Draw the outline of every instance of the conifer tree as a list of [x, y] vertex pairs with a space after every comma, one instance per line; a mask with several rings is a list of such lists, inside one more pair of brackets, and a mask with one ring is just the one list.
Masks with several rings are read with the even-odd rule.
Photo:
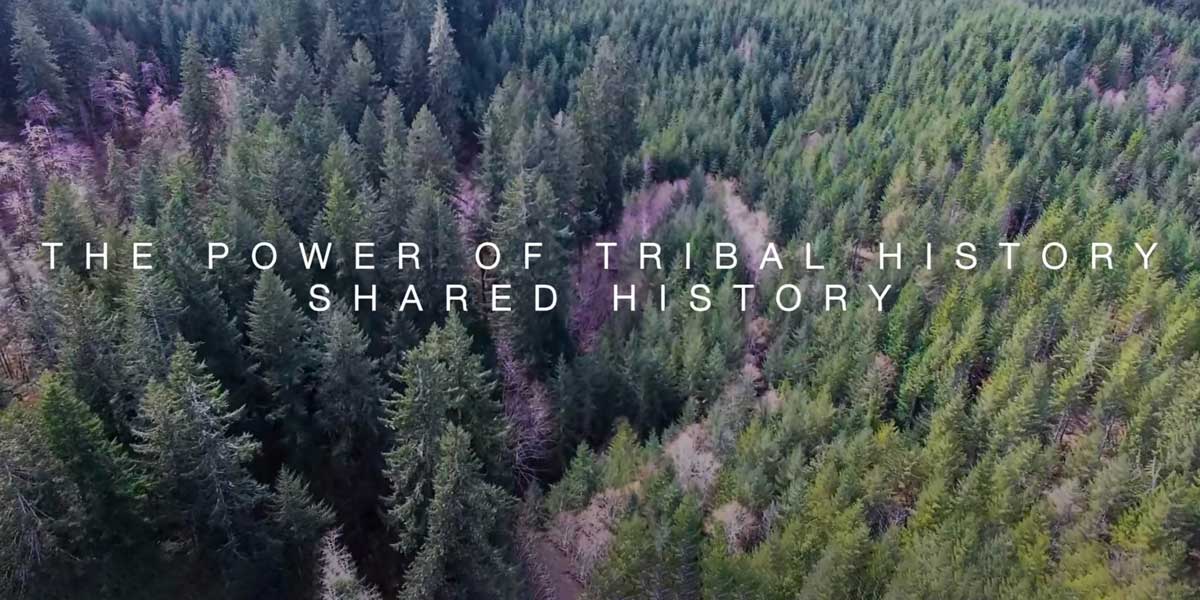
[[235, 589], [254, 589], [256, 578], [264, 574], [255, 572], [270, 549], [270, 540], [254, 514], [267, 493], [252, 477], [244, 465], [257, 452], [258, 444], [247, 434], [229, 435], [228, 431], [240, 417], [239, 411], [230, 411], [227, 394], [198, 361], [195, 351], [183, 340], [175, 339], [176, 349], [166, 378], [151, 383], [139, 409], [134, 448], [147, 468], [152, 500], [164, 525], [173, 528], [200, 553], [215, 552], [213, 558], [226, 576], [227, 585]]
[[439, 440], [448, 426], [455, 424], [464, 428], [471, 436], [474, 452], [487, 460], [486, 474], [495, 481], [504, 481], [506, 472], [504, 429], [489, 373], [484, 369], [481, 358], [470, 351], [470, 338], [457, 314], [451, 314], [443, 327], [434, 326], [418, 346], [405, 353], [403, 367], [395, 377], [404, 392], [393, 396], [387, 411], [387, 424], [394, 434], [394, 446], [386, 455], [386, 475], [396, 492], [389, 499], [389, 520], [399, 534], [401, 551], [411, 551], [425, 533], [427, 505], [431, 497]]
[[331, 92], [331, 100], [343, 126], [352, 133], [356, 133], [363, 116], [364, 109], [375, 106], [380, 100], [379, 84], [380, 78], [376, 66], [375, 61], [365, 43], [360, 40], [354, 44], [350, 55], [342, 68]]
[[428, 532], [406, 572], [400, 598], [407, 600], [441, 597], [485, 596], [496, 597], [516, 597], [513, 575], [515, 569], [505, 552], [507, 512], [513, 508], [514, 500], [502, 489], [484, 481], [479, 460], [472, 450], [470, 436], [461, 428], [450, 424], [438, 441], [437, 466], [432, 485], [433, 494], [428, 509]]
[[[560, 240], [566, 236], [565, 226], [557, 211], [558, 203], [548, 181], [543, 177], [534, 178], [527, 170], [511, 180], [507, 188], [492, 231], [492, 238], [500, 248], [501, 256], [525, 256], [526, 244], [537, 243], [542, 245], [533, 250], [542, 256], [531, 260], [528, 270], [522, 261], [508, 261], [500, 270], [500, 281], [512, 285], [514, 301], [511, 312], [498, 314], [497, 319], [513, 341], [520, 355], [527, 357], [538, 368], [548, 367], [560, 355], [568, 353], [567, 314], [568, 294], [556, 291], [569, 289], [565, 266], [568, 258]], [[554, 311], [536, 311], [535, 285], [551, 285], [558, 295]], [[542, 302], [549, 302], [548, 294], [543, 293]]]
[[297, 309], [295, 296], [273, 271], [264, 271], [258, 281], [248, 311], [248, 327], [249, 351], [255, 360], [254, 367], [256, 372], [269, 387], [274, 397], [270, 406], [256, 407], [261, 413], [257, 416], [274, 422], [282, 430], [285, 447], [299, 460], [312, 442], [312, 426], [308, 412], [306, 391], [307, 371], [313, 362], [306, 345], [310, 326], [305, 316]]
[[430, 34], [428, 53], [428, 104], [452, 145], [457, 142], [461, 123], [459, 111], [461, 100], [461, 84], [462, 78], [460, 58], [453, 36], [454, 32], [443, 1], [439, 0], [436, 6]]
[[96, 238], [94, 225], [74, 186], [62, 179], [53, 179], [47, 189], [45, 213], [42, 223], [42, 230], [45, 241], [64, 244], [56, 252], [56, 269], [71, 269], [81, 277], [88, 277], [90, 273], [85, 264], [85, 251], [87, 243], [92, 243], [94, 248], [98, 247], [100, 241]]
[[59, 352], [59, 364], [64, 377], [81, 400], [106, 423], [110, 431], [116, 431], [117, 425], [111, 401], [122, 390], [121, 373], [121, 352], [118, 319], [82, 281], [69, 270], [59, 274], [58, 284], [62, 306], [61, 341]]
[[133, 462], [124, 449], [109, 437], [100, 419], [75, 395], [66, 381], [60, 375], [46, 375], [41, 382], [41, 398], [38, 408], [47, 448], [63, 466], [66, 474], [79, 490], [83, 508], [86, 514], [90, 558], [112, 561], [119, 560], [118, 552], [136, 551], [135, 544], [141, 542], [137, 537], [142, 526], [140, 510], [143, 490]]
[[582, 174], [581, 191], [590, 203], [587, 209], [597, 211], [603, 228], [612, 224], [619, 210], [622, 193], [622, 162], [626, 154], [634, 149], [637, 142], [635, 125], [636, 93], [632, 79], [631, 69], [624, 51], [619, 49], [606, 35], [599, 40], [590, 65], [579, 81], [579, 101], [576, 121], [579, 125], [585, 156], [590, 157]]
[[104, 191], [112, 207], [118, 222], [124, 222], [132, 213], [132, 200], [131, 195], [132, 181], [128, 172], [129, 166], [125, 154], [117, 144], [111, 133], [105, 136], [104, 143], [105, 170]]
[[318, 44], [316, 59], [320, 88], [327, 94], [331, 93], [341, 77], [341, 72], [349, 56], [349, 49], [342, 35], [341, 26], [336, 15], [331, 9], [327, 14]]
[[83, 537], [82, 526], [86, 519], [78, 488], [72, 482], [65, 467], [49, 449], [35, 410], [26, 405], [19, 404], [0, 411], [0, 469], [6, 476], [0, 479], [0, 532], [9, 543], [0, 544], [0, 558], [5, 566], [0, 571], [0, 593], [7, 597], [32, 600], [46, 597], [69, 596], [80, 582], [74, 574], [77, 560], [74, 556]]
[[427, 185], [447, 196], [455, 194], [457, 184], [454, 169], [452, 149], [430, 107], [422, 107], [414, 119], [408, 135], [406, 156], [409, 178], [415, 186]]
[[407, 25], [400, 39], [400, 46], [396, 61], [395, 88], [406, 111], [406, 118], [411, 118], [419, 107], [426, 105], [429, 99], [426, 84], [428, 65], [426, 51], [420, 44], [410, 25]]
[[208, 59], [202, 54], [199, 42], [193, 33], [188, 38], [184, 46], [180, 70], [183, 88], [180, 100], [181, 109], [188, 132], [188, 139], [193, 156], [202, 168], [207, 169], [211, 163], [216, 149], [221, 117], [216, 86], [210, 75]]
[[[422, 185], [417, 189], [415, 202], [408, 214], [403, 229], [403, 239], [416, 245], [420, 249], [421, 269], [413, 269], [410, 262], [402, 276], [404, 282], [413, 286], [422, 298], [434, 298], [443, 293], [447, 284], [463, 284], [465, 259], [462, 254], [462, 245], [458, 233], [458, 224], [446, 198], [439, 192], [427, 185]], [[422, 330], [445, 316], [445, 305], [441, 302], [424, 307], [425, 311], [416, 315], [415, 321], [423, 325]]]
[[287, 590], [293, 594], [301, 594], [310, 587], [310, 573], [315, 572], [318, 544], [335, 522], [333, 511], [325, 504], [313, 498], [303, 477], [285, 467], [278, 473], [270, 500], [270, 517], [276, 536], [283, 548], [285, 568], [287, 572]]
[[384, 150], [386, 142], [384, 129], [373, 108], [369, 107], [363, 111], [361, 121], [357, 128], [358, 136], [358, 141], [362, 151], [364, 166], [368, 181], [372, 187], [378, 189], [381, 181]]
[[329, 482], [324, 489], [337, 492], [333, 502], [341, 521], [353, 531], [357, 531], [358, 519], [366, 512], [370, 512], [379, 494], [382, 454], [386, 441], [383, 403], [388, 390], [379, 377], [377, 362], [368, 354], [368, 341], [346, 307], [336, 301], [331, 309], [321, 314], [315, 332], [316, 369], [314, 378], [317, 382], [314, 398], [316, 427], [328, 449], [328, 467], [324, 469]]
[[321, 95], [312, 66], [307, 55], [301, 47], [297, 46], [290, 52], [280, 49], [275, 60], [270, 105], [272, 110], [282, 118], [286, 119], [291, 116], [298, 101], [303, 97], [312, 103], [320, 100]]
[[28, 9], [21, 7], [13, 9], [11, 61], [16, 67], [17, 90], [21, 100], [26, 102], [41, 93], [46, 93], [50, 100], [57, 102], [64, 99], [65, 91], [65, 84], [57, 59], [50, 43]]
[[124, 435], [128, 433], [133, 399], [140, 395], [144, 386], [152, 379], [165, 377], [173, 353], [183, 310], [183, 301], [173, 281], [164, 271], [136, 271], [123, 299], [123, 328], [121, 338], [121, 354], [124, 367], [124, 388], [120, 397], [123, 401], [113, 409], [114, 419]]

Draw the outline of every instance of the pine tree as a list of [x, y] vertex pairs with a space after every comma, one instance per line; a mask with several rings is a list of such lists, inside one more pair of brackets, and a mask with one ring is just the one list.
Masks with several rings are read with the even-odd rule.
[[352, 192], [341, 175], [334, 173], [330, 181], [325, 206], [318, 220], [318, 238], [331, 243], [336, 272], [337, 290], [348, 297], [352, 292], [353, 283], [363, 280], [365, 273], [355, 268], [355, 244], [368, 239], [365, 208], [359, 197]]
[[559, 292], [555, 309], [549, 312], [537, 312], [535, 301], [536, 285], [551, 285], [556, 291], [569, 289], [566, 268], [568, 256], [560, 241], [566, 234], [561, 217], [556, 211], [559, 204], [547, 180], [543, 176], [534, 180], [531, 172], [525, 171], [509, 182], [490, 237], [499, 245], [501, 256], [524, 256], [526, 243], [540, 243], [540, 258], [533, 259], [528, 269], [522, 261], [507, 261], [500, 269], [500, 280], [512, 286], [514, 302], [511, 312], [497, 314], [497, 319], [521, 356], [526, 357], [538, 368], [548, 367], [558, 356], [569, 353], [567, 326], [567, 294]]
[[118, 315], [112, 314], [97, 295], [69, 270], [60, 274], [57, 284], [61, 291], [62, 316], [59, 364], [61, 371], [81, 400], [113, 431], [118, 431], [117, 417], [113, 413], [112, 399], [122, 390], [120, 336]]
[[307, 371], [313, 362], [306, 345], [310, 327], [307, 319], [296, 307], [296, 299], [280, 278], [271, 271], [264, 271], [258, 280], [248, 312], [248, 327], [249, 351], [255, 360], [254, 369], [275, 396], [270, 406], [256, 407], [262, 414], [258, 415], [276, 423], [283, 433], [284, 444], [296, 459], [302, 458], [312, 441], [312, 423], [308, 412], [306, 391]]
[[459, 427], [452, 425], [445, 430], [438, 444], [437, 467], [432, 486], [433, 494], [428, 511], [428, 531], [405, 575], [405, 581], [399, 597], [406, 600], [446, 597], [512, 597], [516, 595], [513, 576], [515, 570], [504, 550], [508, 536], [506, 522], [515, 502], [504, 490], [483, 480], [478, 459], [472, 451], [470, 436]]
[[81, 201], [75, 187], [65, 180], [55, 178], [51, 181], [46, 193], [45, 215], [42, 221], [42, 233], [44, 241], [61, 243], [64, 245], [56, 250], [56, 269], [69, 269], [86, 279], [90, 274], [85, 265], [85, 251], [87, 243], [92, 243], [94, 248], [98, 246], [99, 241], [96, 237], [94, 224], [84, 205]]
[[214, 272], [207, 269], [202, 253], [207, 249], [197, 212], [193, 205], [195, 192], [188, 181], [190, 176], [185, 168], [177, 171], [170, 185], [172, 193], [159, 219], [156, 242], [163, 271], [172, 279], [183, 303], [184, 310], [179, 319], [179, 329], [184, 338], [197, 343], [206, 363], [214, 374], [226, 385], [232, 387], [240, 383], [244, 375], [241, 348], [241, 335], [238, 329], [236, 319], [223, 296]]
[[16, 74], [17, 88], [21, 100], [26, 102], [43, 92], [55, 103], [65, 99], [65, 83], [57, 59], [51, 45], [29, 11], [22, 7], [16, 9], [13, 21], [11, 59], [17, 70]]
[[0, 594], [9, 598], [33, 600], [43, 598], [68, 597], [78, 590], [74, 588], [80, 584], [75, 569], [78, 563], [77, 553], [84, 534], [82, 526], [86, 519], [79, 490], [72, 482], [65, 467], [50, 450], [39, 422], [37, 412], [27, 405], [18, 404], [0, 411], [0, 471], [6, 475], [0, 478], [0, 532], [8, 542], [0, 545], [0, 558], [5, 566], [0, 571]]
[[377, 363], [368, 355], [368, 342], [346, 307], [338, 301], [319, 317], [315, 333], [316, 369], [314, 377], [317, 382], [314, 400], [317, 429], [328, 448], [328, 467], [324, 469], [329, 482], [325, 490], [337, 490], [334, 504], [343, 523], [355, 531], [359, 525], [357, 521], [364, 511], [369, 512], [379, 495], [382, 454], [386, 440], [383, 401], [388, 390], [379, 377]]
[[332, 530], [322, 539], [320, 553], [320, 568], [319, 595], [320, 600], [380, 600], [381, 596], [374, 587], [364, 581], [358, 574], [352, 558], [338, 540], [338, 533]]
[[462, 71], [460, 57], [453, 38], [454, 32], [443, 1], [438, 0], [430, 33], [430, 41], [428, 51], [428, 104], [450, 141], [451, 145], [456, 144], [461, 124], [459, 109], [461, 101], [461, 91]]
[[104, 137], [105, 174], [104, 183], [104, 191], [112, 207], [118, 222], [124, 222], [132, 213], [132, 199], [131, 195], [132, 182], [128, 173], [129, 166], [124, 153], [116, 143], [111, 133]]
[[602, 228], [606, 228], [613, 223], [619, 211], [622, 194], [622, 162], [626, 154], [634, 149], [637, 143], [635, 126], [636, 94], [628, 57], [606, 35], [599, 40], [590, 66], [579, 80], [579, 102], [576, 116], [584, 149], [584, 156], [590, 157], [582, 174], [581, 190], [588, 203], [587, 210], [595, 210], [600, 218]]
[[188, 139], [193, 156], [205, 170], [210, 166], [216, 149], [221, 117], [216, 86], [210, 75], [208, 59], [201, 53], [200, 44], [193, 33], [188, 38], [184, 46], [181, 65], [181, 74], [183, 89], [180, 100], [181, 109], [188, 132]]
[[163, 271], [135, 271], [123, 301], [124, 324], [121, 337], [121, 355], [123, 360], [124, 388], [120, 396], [121, 402], [113, 408], [114, 419], [123, 435], [128, 433], [130, 420], [133, 415], [132, 403], [150, 380], [166, 376], [179, 328], [179, 323], [183, 310], [183, 301], [174, 283]]

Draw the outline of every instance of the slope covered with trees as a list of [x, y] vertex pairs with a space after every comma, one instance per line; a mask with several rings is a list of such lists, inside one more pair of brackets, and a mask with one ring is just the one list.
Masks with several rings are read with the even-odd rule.
[[[0, 539], [0, 596], [18, 598], [567, 598], [1185, 598], [1200, 595], [1200, 262], [1200, 17], [1190, 2], [697, 0], [0, 0]], [[880, 301], [864, 290], [828, 311], [821, 295], [833, 284], [889, 290]], [[637, 311], [612, 311], [612, 284], [639, 288]], [[495, 271], [477, 268], [474, 247], [488, 240], [506, 257]], [[716, 242], [738, 242], [742, 268], [716, 269]], [[663, 269], [638, 269], [638, 241], [659, 242]], [[539, 283], [557, 288], [559, 305], [543, 314], [529, 303]], [[1069, 257], [1061, 270], [1044, 269], [1038, 252], [1056, 241]], [[594, 241], [620, 241], [612, 271], [601, 271]], [[402, 241], [421, 246], [421, 269], [397, 269]], [[769, 241], [780, 248], [784, 268], [752, 269]], [[356, 269], [356, 243], [376, 242], [376, 269]], [[788, 284], [806, 295], [794, 312], [770, 301]], [[319, 267], [293, 249], [310, 241], [333, 249]], [[513, 312], [489, 312], [499, 284], [512, 286]], [[685, 300], [696, 285], [711, 291], [712, 310], [691, 310]], [[465, 286], [467, 311], [441, 301], [447, 283]], [[974, 243], [977, 268], [955, 267], [957, 243]], [[136, 243], [153, 243], [153, 270], [137, 269]], [[1111, 243], [1111, 268], [1094, 266], [1094, 243]], [[269, 271], [255, 248], [261, 241], [280, 249]], [[228, 243], [228, 256], [208, 266], [209, 241]], [[525, 270], [518, 256], [534, 240], [542, 256]], [[314, 285], [329, 299], [327, 310], [311, 309]], [[900, 268], [879, 250], [904, 246]], [[53, 271], [43, 241], [61, 242]], [[825, 268], [805, 271], [806, 254]], [[742, 286], [756, 286], [740, 310]]]

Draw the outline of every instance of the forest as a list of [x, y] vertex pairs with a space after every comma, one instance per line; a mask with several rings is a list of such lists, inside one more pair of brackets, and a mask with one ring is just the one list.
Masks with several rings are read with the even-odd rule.
[[[0, 0], [0, 599], [495, 599], [1145, 599], [1200, 598], [1200, 3], [1177, 0]], [[553, 310], [488, 311], [499, 285], [526, 299], [543, 283], [560, 291]], [[314, 269], [295, 247], [329, 245], [330, 260]], [[486, 241], [507, 261], [482, 270], [474, 253]], [[373, 242], [376, 269], [355, 268], [360, 242]], [[407, 243], [420, 246], [421, 269], [399, 268]], [[360, 289], [376, 289], [375, 310], [355, 310]], [[463, 289], [466, 310], [441, 300], [449, 285]], [[405, 310], [405, 289], [429, 298], [422, 311]], [[543, 243], [528, 269], [520, 259], [529, 240]], [[694, 290], [705, 289], [711, 311], [688, 306]], [[840, 309], [827, 310], [830, 286], [844, 286]], [[88, 244], [113, 249], [96, 269]], [[646, 268], [641, 243], [656, 243], [654, 268]], [[211, 241], [228, 251], [208, 268]], [[738, 266], [718, 267], [726, 243]], [[1112, 268], [1094, 268], [1100, 242]], [[135, 245], [154, 248], [143, 270]], [[969, 242], [974, 268], [957, 267]], [[774, 252], [779, 268], [755, 268]]]

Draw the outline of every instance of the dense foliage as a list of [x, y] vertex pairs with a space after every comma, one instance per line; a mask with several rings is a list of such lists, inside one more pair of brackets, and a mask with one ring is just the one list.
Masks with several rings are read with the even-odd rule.
[[[1200, 237], [1200, 18], [1194, 2], [722, 0], [0, 0], [0, 308], [0, 596], [18, 598], [511, 598], [1173, 598], [1200, 596]], [[782, 270], [715, 269], [715, 243], [735, 241], [750, 260], [772, 241], [787, 259]], [[612, 312], [611, 284], [639, 286], [638, 310]], [[785, 283], [802, 287], [807, 300], [790, 313], [770, 301]], [[600, 272], [593, 241], [620, 241], [615, 272]], [[477, 269], [474, 251], [485, 240], [507, 257], [496, 271]], [[637, 241], [659, 242], [663, 269], [638, 269]], [[539, 283], [558, 289], [558, 307], [543, 314], [529, 303]], [[1044, 269], [1038, 251], [1052, 241], [1067, 249], [1065, 269]], [[844, 311], [815, 300], [829, 283], [851, 287]], [[401, 241], [420, 245], [421, 269], [396, 268]], [[375, 241], [378, 269], [356, 269], [356, 243]], [[879, 269], [880, 244], [906, 248], [901, 268]], [[976, 244], [978, 269], [955, 268], [956, 243]], [[712, 311], [692, 311], [685, 300], [697, 284], [711, 291]], [[1092, 243], [1111, 243], [1115, 268], [1093, 268]], [[499, 284], [511, 285], [513, 312], [488, 312]], [[135, 269], [134, 242], [153, 242], [153, 270]], [[330, 243], [328, 262], [295, 253], [300, 242]], [[465, 286], [467, 311], [442, 302], [447, 284]], [[527, 241], [541, 242], [541, 258], [525, 270], [519, 258]], [[260, 241], [280, 249], [272, 269], [258, 269]], [[208, 267], [209, 240], [228, 243], [229, 256]], [[52, 272], [42, 240], [62, 241]], [[84, 244], [111, 248], [102, 269]], [[312, 289], [324, 290], [328, 310], [311, 310]], [[866, 285], [890, 289], [879, 310]], [[824, 270], [804, 270], [804, 256], [817, 256]], [[1022, 244], [1010, 265], [1002, 243]], [[741, 285], [757, 291], [738, 309]]]

